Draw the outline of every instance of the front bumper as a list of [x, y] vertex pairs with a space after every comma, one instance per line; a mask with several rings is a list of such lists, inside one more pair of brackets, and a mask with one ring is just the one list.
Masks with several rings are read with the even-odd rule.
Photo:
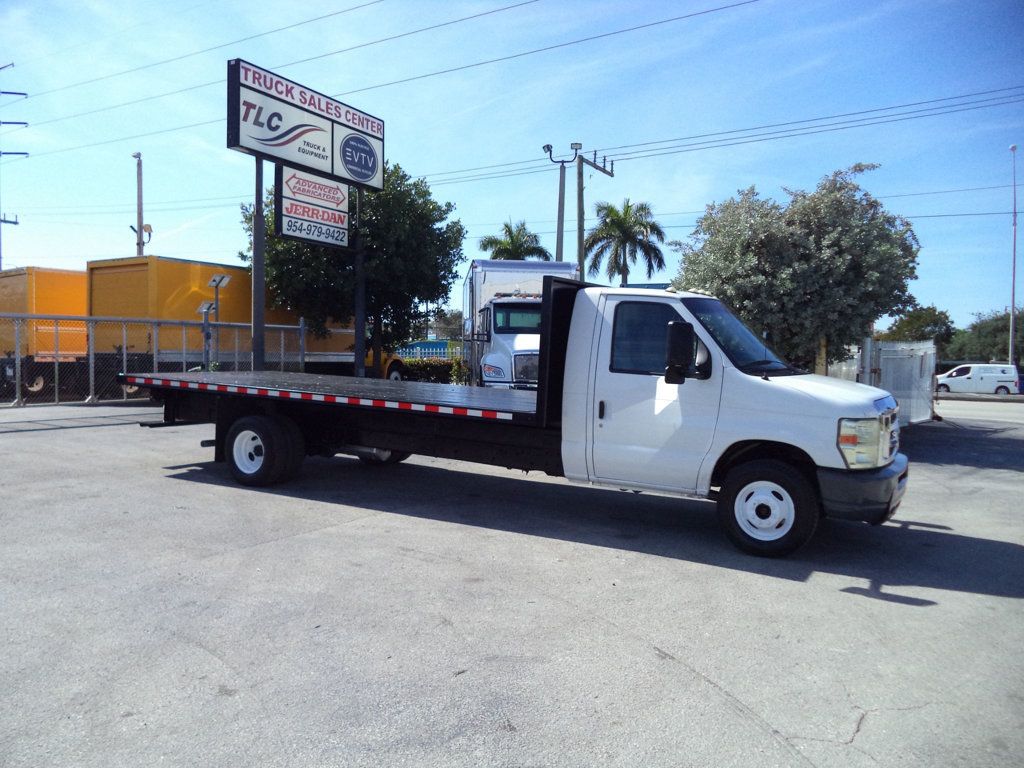
[[868, 522], [874, 525], [884, 523], [892, 517], [906, 490], [908, 475], [908, 458], [903, 454], [897, 453], [892, 462], [887, 466], [876, 470], [860, 471], [818, 468], [817, 473], [824, 513], [827, 517]]

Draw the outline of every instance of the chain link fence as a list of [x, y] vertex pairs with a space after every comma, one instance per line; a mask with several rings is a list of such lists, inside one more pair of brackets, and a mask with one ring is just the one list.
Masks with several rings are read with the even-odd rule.
[[[195, 370], [251, 371], [251, 327], [246, 324], [199, 321], [172, 321], [131, 318], [97, 318], [0, 313], [0, 406], [16, 406], [40, 403], [84, 403], [147, 399], [149, 394], [134, 387], [119, 384], [116, 377], [118, 373], [180, 372]], [[266, 370], [303, 371], [305, 360], [305, 325], [296, 326], [267, 326], [264, 338]]]

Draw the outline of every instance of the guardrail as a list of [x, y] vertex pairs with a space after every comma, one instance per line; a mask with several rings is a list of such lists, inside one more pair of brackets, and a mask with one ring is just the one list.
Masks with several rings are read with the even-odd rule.
[[[18, 406], [37, 403], [84, 403], [148, 398], [148, 394], [132, 387], [123, 387], [115, 380], [118, 372], [185, 371], [192, 369], [251, 370], [251, 326], [240, 323], [213, 322], [206, 315], [202, 321], [180, 321], [114, 317], [89, 317], [0, 313], [0, 405]], [[304, 321], [295, 326], [267, 325], [264, 340], [267, 369], [302, 371], [306, 360]]]

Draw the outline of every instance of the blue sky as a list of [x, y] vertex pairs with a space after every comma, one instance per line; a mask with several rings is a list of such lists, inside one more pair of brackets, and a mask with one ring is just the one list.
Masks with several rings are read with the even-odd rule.
[[[540, 150], [547, 142], [568, 156], [571, 141], [616, 160], [614, 179], [589, 171], [585, 178], [588, 225], [597, 201], [647, 200], [671, 238], [686, 238], [703, 207], [754, 184], [762, 195], [785, 201], [785, 189], [812, 189], [823, 175], [862, 161], [882, 165], [861, 182], [893, 212], [909, 217], [922, 244], [914, 296], [949, 312], [959, 328], [979, 313], [1006, 309], [1010, 304], [1012, 177], [1011, 144], [1024, 144], [1024, 13], [1019, 2], [768, 0], [736, 5], [724, 0], [657, 2], [326, 0], [294, 2], [58, 2], [7, 0], [0, 7], [0, 68], [0, 90], [28, 92], [29, 98], [0, 96], [0, 121], [28, 121], [29, 127], [0, 126], [0, 151], [31, 153], [0, 160], [0, 210], [20, 224], [2, 226], [2, 265], [83, 269], [87, 260], [135, 255], [135, 151], [144, 155], [145, 220], [155, 231], [145, 253], [233, 264], [246, 243], [238, 205], [253, 198], [254, 159], [226, 148], [226, 60], [240, 57], [385, 120], [387, 158], [429, 181], [437, 199], [455, 203], [457, 216], [467, 227], [466, 260], [482, 256], [476, 243], [508, 221], [525, 221], [554, 253], [558, 175]], [[567, 183], [566, 258], [575, 256], [575, 175]], [[653, 279], [667, 281], [678, 272], [679, 258], [666, 248], [668, 270]]]

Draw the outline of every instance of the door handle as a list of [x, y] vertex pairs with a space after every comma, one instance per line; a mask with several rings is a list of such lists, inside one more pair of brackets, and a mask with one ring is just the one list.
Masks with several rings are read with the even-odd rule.
[[598, 408], [598, 419], [604, 419], [605, 415], [605, 402], [603, 401], [599, 401]]

